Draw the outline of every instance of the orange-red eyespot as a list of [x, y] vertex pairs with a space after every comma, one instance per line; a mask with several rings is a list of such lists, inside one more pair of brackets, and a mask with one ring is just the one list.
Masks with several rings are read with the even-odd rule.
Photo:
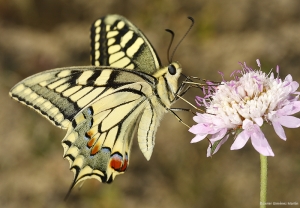
[[114, 169], [115, 170], [119, 171], [119, 170], [122, 166], [122, 156], [121, 156], [117, 154], [113, 154], [115, 155], [111, 156], [110, 167]]
[[116, 153], [111, 156], [110, 167], [119, 172], [123, 172], [127, 169], [128, 159], [127, 154], [125, 159], [123, 162], [123, 158], [120, 154]]
[[121, 168], [120, 167], [120, 171], [124, 172], [127, 168], [128, 164], [128, 157], [126, 153], [126, 156], [123, 162], [123, 164]]

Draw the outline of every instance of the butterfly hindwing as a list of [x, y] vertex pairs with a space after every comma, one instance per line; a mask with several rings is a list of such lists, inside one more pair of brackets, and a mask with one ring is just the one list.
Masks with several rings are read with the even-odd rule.
[[156, 115], [156, 111], [148, 111], [153, 108], [153, 104], [155, 97], [151, 96], [152, 90], [149, 84], [142, 82], [136, 82], [117, 89], [99, 99], [75, 117], [68, 129], [68, 132], [62, 142], [64, 149], [64, 157], [68, 159], [70, 163], [70, 169], [74, 172], [75, 176], [73, 186], [79, 182], [88, 178], [95, 178], [103, 182], [111, 182], [115, 176], [124, 172], [129, 164], [130, 150], [133, 136], [137, 127], [139, 130], [139, 145], [146, 158], [150, 159], [154, 145], [153, 129], [157, 128], [157, 122], [156, 118], [162, 115]]
[[160, 61], [154, 49], [148, 40], [139, 29], [125, 18], [119, 15], [108, 15], [95, 21], [91, 28], [91, 61], [92, 65], [100, 66], [109, 66], [140, 71], [150, 74], [154, 74], [161, 66]]
[[62, 142], [64, 149], [64, 157], [68, 159], [70, 163], [70, 169], [74, 171], [75, 176], [73, 185], [77, 184], [78, 182], [92, 177], [104, 182], [111, 182], [116, 175], [124, 172], [129, 163], [130, 149], [135, 130], [138, 129], [138, 140], [140, 148], [147, 159], [150, 159], [154, 145], [154, 136], [161, 116], [164, 109], [161, 105], [157, 106], [157, 98], [154, 90], [156, 83], [156, 78], [141, 72], [124, 70], [108, 67], [99, 67], [92, 66], [88, 67], [74, 67], [55, 69], [36, 74], [22, 81], [12, 88], [10, 94], [13, 98], [34, 109], [43, 115], [56, 125], [62, 128], [67, 128], [68, 132]]

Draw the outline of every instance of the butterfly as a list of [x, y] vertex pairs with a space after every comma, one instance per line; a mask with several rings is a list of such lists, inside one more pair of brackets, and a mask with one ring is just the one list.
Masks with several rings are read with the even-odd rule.
[[119, 15], [107, 15], [95, 21], [91, 28], [91, 62], [93, 66], [80, 66], [59, 68], [41, 72], [24, 79], [12, 88], [9, 93], [12, 98], [34, 109], [58, 127], [68, 130], [62, 141], [62, 145], [64, 149], [64, 157], [70, 162], [70, 170], [74, 172], [74, 179], [70, 189], [80, 182], [93, 177], [101, 182], [111, 183], [117, 175], [124, 173], [129, 164], [130, 150], [135, 132], [137, 133], [139, 147], [146, 159], [149, 160], [152, 154], [155, 142], [155, 135], [161, 119], [165, 113], [172, 112], [171, 105], [177, 100], [179, 95], [184, 91], [184, 85], [177, 84], [182, 71], [180, 64], [176, 62], [171, 63], [166, 67], [162, 67], [156, 52], [148, 40], [140, 30], [125, 18]]

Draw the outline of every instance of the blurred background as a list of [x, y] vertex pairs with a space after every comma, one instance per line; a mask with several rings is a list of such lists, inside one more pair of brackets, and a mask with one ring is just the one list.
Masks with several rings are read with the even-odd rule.
[[[171, 36], [163, 30], [168, 27], [176, 32], [175, 43], [183, 36], [190, 24], [186, 16], [192, 16], [195, 20], [195, 26], [181, 44], [173, 59], [181, 62], [185, 74], [217, 81], [222, 80], [217, 71], [222, 71], [228, 80], [232, 71], [240, 68], [238, 61], [245, 62], [256, 69], [256, 59], [260, 58], [263, 68], [268, 72], [278, 64], [282, 78], [291, 73], [295, 80], [300, 82], [300, 1], [288, 0], [267, 1], [243, 0], [196, 0], [185, 1], [175, 0], [148, 0], [144, 1], [126, 0], [87, 1], [81, 0], [0, 0], [0, 195], [0, 207], [145, 207], [259, 207], [259, 182], [260, 170], [259, 155], [249, 142], [241, 151], [229, 151], [232, 141], [228, 141], [213, 158], [206, 158], [207, 141], [194, 144], [190, 144], [193, 135], [170, 114], [166, 115], [162, 121], [156, 136], [156, 145], [151, 159], [148, 163], [140, 151], [135, 140], [132, 151], [130, 165], [125, 174], [117, 177], [113, 184], [102, 184], [93, 179], [85, 182], [81, 189], [75, 187], [68, 200], [63, 201], [74, 176], [69, 169], [69, 163], [62, 158], [63, 151], [61, 141], [66, 132], [55, 127], [37, 113], [9, 98], [8, 92], [16, 83], [28, 76], [51, 68], [81, 65], [89, 65], [89, 27], [94, 20], [107, 14], [116, 13], [123, 15], [140, 28], [149, 39], [161, 57], [162, 63], [167, 64], [167, 48]], [[271, 126], [266, 126], [264, 132], [276, 156], [269, 159], [268, 202], [300, 202], [300, 129], [286, 129], [287, 141], [285, 142], [277, 136]], [[186, 123], [193, 125], [192, 115], [185, 113], [179, 114]], [[193, 103], [195, 95], [200, 94], [200, 90], [192, 90], [185, 96]], [[186, 103], [179, 101], [174, 107], [189, 107]]]

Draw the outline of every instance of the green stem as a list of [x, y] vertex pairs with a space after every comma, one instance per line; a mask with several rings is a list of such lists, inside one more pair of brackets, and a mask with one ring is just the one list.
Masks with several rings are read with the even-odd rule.
[[260, 155], [261, 169], [261, 174], [260, 195], [260, 208], [264, 208], [266, 207], [267, 193], [267, 156]]

